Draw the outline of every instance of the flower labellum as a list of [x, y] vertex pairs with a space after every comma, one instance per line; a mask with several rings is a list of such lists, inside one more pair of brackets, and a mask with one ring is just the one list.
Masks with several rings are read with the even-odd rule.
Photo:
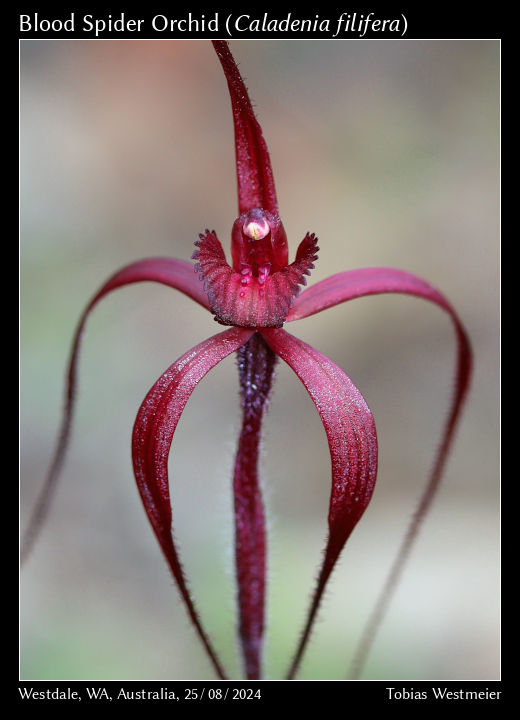
[[232, 222], [230, 264], [215, 231], [206, 229], [195, 243], [194, 264], [171, 258], [151, 258], [132, 263], [110, 276], [87, 306], [76, 329], [68, 371], [65, 408], [56, 453], [22, 543], [22, 560], [27, 557], [44, 520], [60, 471], [71, 430], [80, 342], [87, 318], [99, 301], [114, 290], [134, 282], [159, 282], [183, 293], [208, 310], [225, 329], [198, 344], [173, 363], [152, 386], [138, 411], [132, 435], [132, 454], [135, 477], [145, 511], [195, 629], [218, 678], [226, 678], [226, 672], [202, 622], [190, 592], [174, 538], [172, 523], [174, 497], [168, 475], [168, 459], [174, 434], [186, 404], [197, 384], [222, 360], [235, 353], [237, 358], [242, 419], [233, 474], [238, 626], [245, 675], [249, 680], [262, 678], [267, 558], [266, 526], [258, 465], [262, 425], [271, 393], [278, 357], [288, 364], [305, 387], [318, 412], [327, 437], [331, 459], [331, 486], [328, 513], [328, 533], [321, 565], [302, 634], [287, 672], [288, 679], [296, 676], [328, 581], [348, 538], [370, 503], [377, 475], [377, 438], [373, 416], [363, 397], [346, 373], [322, 353], [288, 333], [283, 326], [354, 298], [387, 293], [405, 294], [431, 301], [448, 314], [454, 326], [457, 345], [455, 384], [451, 407], [427, 486], [355, 655], [352, 676], [359, 675], [419, 527], [428, 510], [440, 482], [471, 376], [471, 352], [467, 335], [453, 307], [441, 293], [423, 279], [407, 272], [383, 266], [340, 272], [302, 291], [317, 259], [318, 246], [315, 234], [307, 232], [290, 263], [288, 241], [279, 211], [269, 152], [246, 89], [226, 41], [213, 41], [228, 86], [234, 123], [239, 216]]

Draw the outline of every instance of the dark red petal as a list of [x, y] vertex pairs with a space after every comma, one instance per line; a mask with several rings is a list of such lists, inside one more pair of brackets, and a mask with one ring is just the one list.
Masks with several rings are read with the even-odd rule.
[[109, 292], [125, 285], [141, 282], [156, 282], [173, 288], [180, 291], [204, 307], [209, 309], [208, 299], [202, 285], [194, 275], [192, 264], [187, 261], [164, 257], [157, 257], [144, 259], [128, 265], [117, 272], [104, 284], [88, 306], [87, 312], [103, 297]]
[[262, 335], [270, 346], [296, 373], [306, 388], [318, 411], [326, 432], [331, 455], [332, 481], [328, 520], [329, 534], [322, 565], [303, 634], [287, 677], [292, 678], [298, 669], [326, 583], [345, 543], [370, 501], [375, 484], [377, 468], [377, 440], [375, 426], [372, 415], [362, 395], [345, 373], [328, 358], [310, 346], [281, 330], [263, 330]]
[[453, 310], [447, 300], [432, 286], [421, 278], [410, 273], [392, 268], [382, 267], [374, 267], [345, 271], [331, 276], [315, 284], [301, 293], [294, 303], [292, 308], [287, 317], [287, 322], [304, 318], [328, 308], [358, 297], [388, 293], [398, 293], [414, 295], [435, 302], [453, 315]]
[[427, 485], [412, 519], [365, 628], [351, 665], [350, 677], [355, 678], [359, 676], [378, 629], [386, 612], [422, 522], [429, 510], [440, 483], [448, 454], [453, 443], [455, 431], [469, 386], [472, 370], [471, 348], [466, 332], [452, 306], [442, 294], [423, 279], [403, 271], [385, 267], [361, 269], [340, 273], [318, 283], [301, 294], [295, 303], [287, 320], [296, 320], [357, 297], [385, 293], [409, 294], [435, 303], [449, 314], [454, 324], [457, 341], [457, 361], [454, 391], [448, 416]]
[[168, 258], [159, 258], [146, 259], [127, 265], [110, 277], [93, 298], [84, 311], [76, 330], [68, 366], [65, 401], [60, 432], [55, 452], [42, 489], [21, 544], [21, 559], [23, 563], [28, 556], [45, 518], [62, 464], [70, 433], [74, 405], [77, 367], [81, 338], [86, 321], [94, 306], [106, 295], [112, 291], [129, 284], [148, 281], [157, 282], [179, 290], [209, 310], [208, 299], [201, 282], [194, 276], [193, 267], [189, 262]]
[[222, 667], [200, 622], [199, 617], [189, 593], [172, 535], [172, 511], [170, 500], [168, 473], [168, 458], [174, 433], [181, 414], [196, 385], [220, 361], [241, 347], [251, 335], [249, 331], [233, 328], [204, 341], [177, 360], [158, 380], [148, 393], [139, 410], [134, 426], [132, 441], [132, 450], [134, 470], [137, 483], [146, 512], [178, 587], [191, 619], [219, 677], [225, 677]]
[[295, 261], [286, 267], [267, 276], [262, 284], [257, 277], [246, 277], [228, 265], [221, 243], [215, 233], [207, 230], [195, 244], [200, 248], [191, 256], [197, 261], [195, 269], [204, 281], [212, 311], [220, 324], [254, 328], [265, 327], [282, 327], [294, 297], [299, 291], [299, 285], [306, 283], [305, 275], [309, 274], [317, 255], [317, 238], [312, 234], [308, 234], [300, 244]]
[[268, 150], [259, 124], [255, 116], [248, 93], [226, 41], [213, 41], [214, 47], [221, 62], [227, 81], [231, 99], [234, 124], [239, 207], [239, 214], [255, 208], [262, 208], [274, 214], [278, 213], [278, 206], [272, 170]]

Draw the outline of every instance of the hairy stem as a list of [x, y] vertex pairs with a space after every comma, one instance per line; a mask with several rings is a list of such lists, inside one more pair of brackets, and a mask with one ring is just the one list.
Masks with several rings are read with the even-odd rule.
[[258, 460], [262, 420], [265, 412], [274, 375], [276, 356], [257, 332], [237, 351], [242, 415], [242, 425], [238, 446], [234, 474], [235, 551], [238, 589], [239, 621], [239, 633], [247, 679], [259, 679], [261, 675], [261, 664], [265, 600], [266, 546], [265, 520], [258, 473]]

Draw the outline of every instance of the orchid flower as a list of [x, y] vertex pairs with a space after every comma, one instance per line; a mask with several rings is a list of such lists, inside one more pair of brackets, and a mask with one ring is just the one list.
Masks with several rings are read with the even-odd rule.
[[455, 331], [457, 350], [454, 392], [450, 410], [427, 486], [355, 655], [352, 677], [359, 674], [414, 540], [439, 485], [470, 380], [471, 353], [467, 335], [453, 307], [443, 295], [425, 280], [408, 272], [386, 267], [342, 271], [300, 292], [317, 259], [318, 243], [315, 233], [307, 233], [298, 246], [293, 262], [289, 262], [288, 240], [280, 217], [269, 153], [246, 88], [226, 41], [213, 41], [227, 81], [234, 123], [239, 215], [232, 225], [230, 262], [214, 230], [201, 232], [192, 257], [196, 263], [163, 257], [145, 259], [123, 267], [103, 284], [85, 309], [76, 330], [69, 364], [64, 415], [54, 458], [22, 544], [22, 558], [27, 557], [44, 520], [60, 472], [71, 429], [81, 339], [87, 319], [98, 302], [113, 291], [131, 283], [159, 282], [183, 293], [212, 313], [216, 322], [227, 327], [185, 353], [162, 374], [148, 392], [138, 412], [133, 429], [132, 450], [134, 473], [145, 511], [195, 629], [219, 679], [227, 674], [204, 626], [191, 595], [174, 537], [168, 467], [170, 445], [185, 406], [196, 385], [219, 363], [233, 353], [237, 355], [242, 418], [233, 476], [236, 572], [238, 591], [238, 628], [246, 678], [261, 679], [266, 587], [266, 527], [258, 467], [262, 426], [272, 387], [277, 362], [280, 357], [300, 379], [317, 409], [329, 443], [332, 473], [327, 536], [323, 558], [302, 634], [287, 672], [288, 679], [296, 675], [329, 579], [348, 538], [370, 502], [377, 474], [377, 438], [373, 416], [363, 397], [348, 375], [326, 356], [284, 330], [285, 323], [304, 318], [355, 298], [386, 293], [406, 294], [432, 302], [449, 315]]

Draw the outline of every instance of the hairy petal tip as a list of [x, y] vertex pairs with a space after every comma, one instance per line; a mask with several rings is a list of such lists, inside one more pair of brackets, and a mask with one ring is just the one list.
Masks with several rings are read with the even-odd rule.
[[323, 561], [302, 636], [288, 674], [288, 678], [294, 677], [300, 664], [327, 581], [348, 538], [367, 507], [372, 495], [377, 475], [377, 436], [372, 414], [360, 392], [344, 372], [328, 358], [310, 346], [282, 330], [263, 330], [262, 335], [270, 347], [292, 368], [304, 385], [317, 409], [325, 429], [331, 454], [332, 480], [328, 519], [329, 533]]
[[203, 628], [188, 589], [172, 534], [172, 507], [170, 501], [168, 470], [168, 458], [174, 433], [183, 410], [195, 387], [205, 375], [223, 359], [238, 349], [248, 340], [252, 333], [244, 329], [232, 328], [204, 341], [176, 361], [159, 379], [150, 390], [142, 404], [135, 421], [132, 440], [132, 453], [135, 477], [145, 510], [177, 585], [190, 617], [206, 651], [219, 677], [225, 677], [223, 668]]

